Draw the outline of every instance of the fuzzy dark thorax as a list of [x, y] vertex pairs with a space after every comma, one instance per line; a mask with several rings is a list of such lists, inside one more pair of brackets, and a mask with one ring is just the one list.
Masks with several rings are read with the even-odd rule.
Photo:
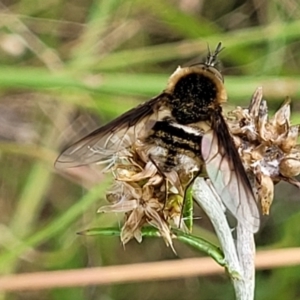
[[181, 124], [189, 124], [201, 121], [207, 120], [209, 108], [210, 108], [216, 99], [217, 95], [217, 87], [214, 81], [202, 74], [196, 73], [191, 73], [181, 78], [177, 83], [174, 88], [173, 94], [171, 100], [172, 114], [176, 121]]

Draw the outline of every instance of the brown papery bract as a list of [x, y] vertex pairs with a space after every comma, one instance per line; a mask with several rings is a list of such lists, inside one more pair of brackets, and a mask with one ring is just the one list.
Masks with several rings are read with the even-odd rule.
[[274, 197], [274, 185], [281, 180], [283, 180], [300, 187], [299, 183], [293, 178], [300, 173], [300, 148], [297, 142], [299, 131], [299, 125], [290, 126], [290, 100], [288, 97], [272, 118], [269, 118], [268, 111], [267, 102], [263, 100], [262, 89], [258, 88], [253, 95], [249, 107], [245, 109], [239, 107], [230, 113], [227, 122], [231, 131], [234, 136], [239, 153], [257, 194], [258, 201], [261, 205], [263, 214], [268, 214]]

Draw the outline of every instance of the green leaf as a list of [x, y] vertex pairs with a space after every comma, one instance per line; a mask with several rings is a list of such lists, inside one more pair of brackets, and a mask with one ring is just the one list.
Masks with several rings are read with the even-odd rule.
[[190, 185], [185, 192], [185, 196], [183, 208], [183, 219], [186, 226], [191, 233], [193, 226], [193, 202], [192, 189], [192, 185]]

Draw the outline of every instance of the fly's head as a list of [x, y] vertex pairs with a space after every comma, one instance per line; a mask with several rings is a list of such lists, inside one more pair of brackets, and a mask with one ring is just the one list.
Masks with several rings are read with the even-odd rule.
[[168, 82], [165, 92], [171, 95], [170, 99], [170, 103], [172, 114], [178, 123], [183, 124], [189, 124], [209, 119], [210, 111], [220, 106], [220, 104], [227, 101], [227, 94], [224, 85], [224, 80], [220, 71], [215, 67], [217, 58], [217, 55], [222, 51], [220, 42], [213, 54], [210, 50], [204, 63], [202, 63], [183, 68], [179, 67], [177, 69], [171, 76]]

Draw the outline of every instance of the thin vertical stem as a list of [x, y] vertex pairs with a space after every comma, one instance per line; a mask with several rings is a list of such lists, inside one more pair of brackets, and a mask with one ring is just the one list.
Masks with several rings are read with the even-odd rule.
[[254, 300], [254, 287], [255, 283], [254, 268], [255, 247], [254, 243], [253, 234], [250, 232], [239, 223], [237, 227], [237, 241], [234, 241], [231, 230], [227, 221], [224, 211], [224, 207], [219, 197], [216, 193], [210, 181], [203, 178], [196, 178], [193, 188], [193, 193], [195, 200], [203, 209], [209, 218], [213, 225], [222, 247], [225, 257], [227, 267], [233, 283], [237, 300]]

